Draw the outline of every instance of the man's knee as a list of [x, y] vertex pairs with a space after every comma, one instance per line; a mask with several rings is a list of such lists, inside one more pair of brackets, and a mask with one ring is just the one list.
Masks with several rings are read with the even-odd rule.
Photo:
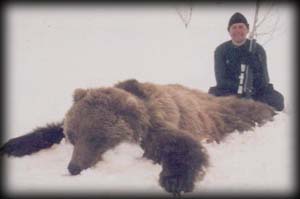
[[282, 94], [275, 90], [273, 91], [273, 95], [272, 97], [274, 102], [273, 103], [274, 108], [278, 111], [282, 111], [284, 108], [284, 98]]
[[254, 100], [257, 100], [265, 103], [273, 107], [278, 111], [282, 111], [284, 108], [284, 99], [283, 95], [279, 92], [273, 89], [273, 88], [272, 84], [270, 87], [263, 92], [260, 93], [254, 97]]

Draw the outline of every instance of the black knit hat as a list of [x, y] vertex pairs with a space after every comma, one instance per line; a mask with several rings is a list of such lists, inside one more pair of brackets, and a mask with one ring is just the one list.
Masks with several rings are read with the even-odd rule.
[[249, 25], [246, 18], [245, 17], [245, 16], [238, 12], [234, 13], [236, 14], [233, 14], [229, 21], [228, 26], [227, 30], [228, 28], [228, 32], [229, 30], [231, 25], [235, 24], [236, 23], [244, 23], [247, 27], [249, 30]]

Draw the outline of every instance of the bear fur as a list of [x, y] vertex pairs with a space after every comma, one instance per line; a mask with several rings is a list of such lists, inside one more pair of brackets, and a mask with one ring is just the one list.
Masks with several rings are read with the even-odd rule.
[[[65, 136], [74, 147], [68, 170], [72, 175], [76, 175], [100, 161], [103, 153], [124, 141], [138, 143], [144, 151], [144, 157], [153, 160], [153, 162], [161, 164], [162, 168], [159, 181], [160, 185], [168, 192], [176, 194], [193, 190], [195, 181], [205, 175], [205, 169], [208, 165], [208, 155], [201, 142], [221, 142], [227, 134], [236, 130], [240, 132], [250, 130], [257, 125], [262, 125], [267, 121], [271, 121], [275, 113], [273, 108], [265, 104], [248, 99], [242, 99], [234, 96], [216, 97], [203, 92], [176, 84], [168, 85], [159, 85], [151, 83], [141, 83], [136, 80], [127, 80], [110, 87], [90, 89], [76, 89], [73, 96], [74, 103], [65, 116], [63, 122], [35, 130], [31, 133], [11, 140], [1, 148], [2, 153], [10, 155], [19, 156], [32, 153], [44, 148], [50, 147], [54, 143], [58, 143]], [[42, 145], [39, 143], [47, 143]]]

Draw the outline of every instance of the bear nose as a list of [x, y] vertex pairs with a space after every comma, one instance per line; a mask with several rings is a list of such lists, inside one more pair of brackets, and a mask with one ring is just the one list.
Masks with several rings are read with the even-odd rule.
[[80, 174], [81, 171], [80, 167], [74, 164], [70, 163], [68, 167], [68, 169], [71, 175], [76, 175]]

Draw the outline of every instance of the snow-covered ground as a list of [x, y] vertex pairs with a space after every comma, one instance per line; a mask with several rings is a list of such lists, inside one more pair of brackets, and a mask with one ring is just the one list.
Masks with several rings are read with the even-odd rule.
[[[7, 57], [6, 68], [7, 95], [6, 114], [6, 132], [4, 141], [28, 132], [37, 126], [42, 126], [49, 122], [60, 121], [72, 103], [72, 93], [75, 88], [110, 86], [125, 79], [134, 78], [142, 82], [146, 81], [164, 84], [169, 83], [178, 83], [190, 87], [207, 91], [209, 87], [215, 85], [213, 55], [216, 46], [229, 39], [227, 24], [231, 15], [237, 11], [244, 14], [252, 26], [254, 14], [254, 3], [242, 4], [233, 3], [199, 4], [193, 5], [192, 21], [186, 29], [173, 4], [162, 5], [140, 5], [136, 4], [118, 5], [95, 4], [91, 6], [76, 6], [50, 5], [40, 6], [11, 4], [6, 10], [6, 53]], [[294, 120], [296, 115], [294, 110], [293, 77], [294, 69], [293, 44], [295, 19], [293, 6], [287, 4], [276, 4], [272, 9], [264, 24], [257, 31], [266, 32], [278, 21], [274, 35], [258, 36], [258, 42], [262, 44], [267, 52], [269, 75], [274, 87], [285, 96], [286, 109], [275, 117], [275, 121], [242, 134], [234, 132], [221, 144], [205, 144], [210, 156], [210, 166], [204, 179], [198, 182], [192, 195], [203, 193], [265, 193], [288, 194], [295, 191], [295, 149]], [[61, 144], [29, 156], [18, 158], [4, 158], [7, 166], [4, 188], [9, 195], [25, 193], [124, 193], [128, 192], [141, 193], [165, 193], [157, 182], [161, 167], [141, 157], [143, 152], [139, 146], [125, 143], [106, 153], [103, 161], [77, 176], [69, 176], [67, 169], [73, 147], [63, 140]], [[261, 8], [261, 20], [270, 7], [266, 6]]]

